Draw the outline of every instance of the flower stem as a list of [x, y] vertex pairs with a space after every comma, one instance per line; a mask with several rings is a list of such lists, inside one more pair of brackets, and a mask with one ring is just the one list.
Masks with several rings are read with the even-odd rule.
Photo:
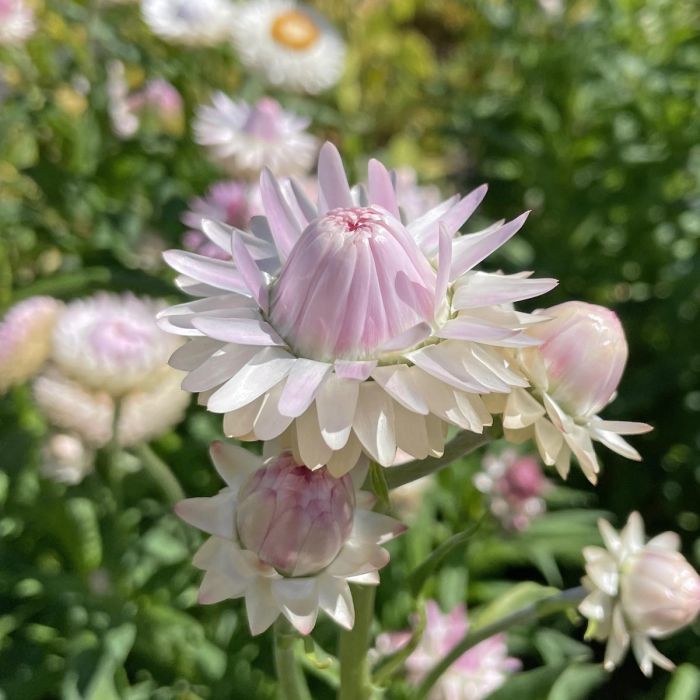
[[296, 635], [287, 621], [281, 615], [274, 624], [274, 655], [275, 665], [279, 686], [281, 700], [312, 700], [304, 675], [297, 661], [295, 647], [297, 640]]
[[447, 466], [456, 460], [467, 455], [484, 445], [498, 438], [500, 432], [495, 428], [486, 428], [482, 434], [465, 431], [461, 432], [446, 444], [443, 455], [439, 458], [431, 457], [421, 460], [415, 460], [402, 465], [396, 466], [385, 470], [386, 481], [390, 490], [435, 472]]
[[148, 444], [143, 443], [134, 447], [134, 451], [140, 459], [145, 469], [159, 486], [169, 502], [173, 504], [185, 498], [185, 495], [177, 479], [169, 467], [152, 449]]
[[518, 610], [489, 625], [466, 634], [458, 644], [439, 662], [429, 671], [418, 688], [414, 700], [424, 700], [440, 677], [449, 667], [467, 651], [483, 641], [516, 625], [534, 621], [554, 613], [566, 610], [579, 604], [586, 594], [585, 588], [581, 586], [560, 592]]
[[352, 588], [355, 611], [355, 622], [352, 630], [341, 630], [339, 644], [340, 676], [340, 686], [337, 700], [370, 700], [373, 694], [367, 655], [370, 639], [370, 630], [374, 613], [375, 588], [373, 586], [353, 585]]

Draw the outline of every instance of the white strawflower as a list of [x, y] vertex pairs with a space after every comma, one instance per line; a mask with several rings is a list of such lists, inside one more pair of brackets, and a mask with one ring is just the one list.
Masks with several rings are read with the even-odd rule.
[[700, 611], [700, 577], [679, 551], [680, 539], [676, 533], [664, 532], [645, 543], [644, 524], [639, 513], [635, 512], [630, 515], [625, 527], [618, 534], [607, 521], [601, 519], [598, 524], [606, 548], [590, 546], [583, 549], [587, 575], [582, 582], [590, 593], [579, 606], [579, 610], [589, 621], [587, 635], [599, 640], [607, 640], [604, 666], [609, 672], [621, 663], [630, 645], [643, 673], [650, 677], [654, 664], [671, 671], [675, 665], [657, 650], [650, 639], [664, 638], [693, 622]]
[[324, 467], [313, 471], [295, 461], [288, 452], [264, 461], [239, 446], [213, 443], [211, 453], [215, 467], [228, 486], [212, 498], [192, 498], [179, 503], [175, 510], [182, 519], [211, 535], [195, 555], [194, 565], [206, 572], [198, 594], [200, 603], [216, 603], [226, 599], [244, 597], [251, 634], [263, 633], [282, 613], [301, 634], [311, 633], [320, 609], [347, 630], [354, 625], [354, 611], [349, 582], [375, 586], [379, 581], [378, 570], [389, 562], [389, 553], [380, 546], [406, 529], [402, 524], [390, 517], [370, 511], [374, 500], [370, 493], [356, 490], [367, 469], [354, 469], [353, 477], [333, 478]]
[[22, 43], [34, 33], [36, 26], [34, 19], [33, 9], [28, 4], [25, 0], [0, 0], [0, 45], [5, 44], [15, 44]]
[[160, 302], [127, 294], [101, 293], [88, 298], [76, 300], [68, 304], [54, 327], [51, 360], [66, 376], [75, 380], [84, 386], [104, 391], [116, 396], [138, 389], [146, 389], [155, 385], [158, 379], [157, 372], [167, 364], [168, 357], [180, 344], [158, 328], [154, 319], [156, 314], [163, 306]]
[[269, 83], [283, 88], [315, 94], [329, 88], [338, 82], [343, 72], [346, 51], [344, 42], [336, 30], [320, 15], [306, 5], [290, 0], [252, 0], [237, 5], [232, 28], [233, 41], [243, 64], [263, 75]]
[[187, 45], [211, 46], [223, 41], [230, 36], [233, 16], [238, 10], [227, 0], [141, 0], [142, 17], [153, 33], [163, 39], [172, 43]]
[[212, 96], [212, 105], [199, 106], [194, 123], [195, 141], [206, 147], [212, 159], [232, 174], [240, 177], [257, 178], [264, 167], [268, 167], [276, 176], [301, 175], [307, 172], [312, 165], [318, 149], [318, 140], [306, 131], [311, 120], [284, 110], [276, 100], [266, 97], [251, 105], [243, 100], [234, 101], [220, 91]]
[[73, 485], [81, 482], [87, 473], [92, 470], [94, 454], [83, 442], [78, 436], [68, 433], [56, 433], [48, 438], [42, 449], [42, 459], [40, 469], [42, 476], [57, 482]]
[[50, 354], [52, 333], [55, 322], [63, 306], [58, 300], [45, 296], [36, 296], [18, 303], [11, 307], [0, 323], [0, 395], [13, 385], [24, 382], [39, 370]]

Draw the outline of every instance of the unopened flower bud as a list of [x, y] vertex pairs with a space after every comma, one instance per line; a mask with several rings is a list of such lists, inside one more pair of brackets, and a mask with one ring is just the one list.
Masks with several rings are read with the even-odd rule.
[[351, 533], [355, 507], [353, 486], [348, 476], [338, 479], [331, 476], [325, 467], [314, 471], [296, 463], [289, 453], [284, 453], [266, 466], [253, 473], [241, 488], [236, 517], [238, 535], [244, 547], [256, 553], [262, 560], [287, 576], [306, 576], [317, 572], [328, 566], [336, 557]]
[[547, 376], [549, 394], [570, 414], [588, 417], [598, 412], [610, 402], [618, 386], [627, 360], [628, 348], [623, 329], [617, 316], [614, 312], [604, 307], [573, 300], [538, 312], [552, 319], [533, 328], [531, 333], [543, 341], [538, 350], [543, 361]]

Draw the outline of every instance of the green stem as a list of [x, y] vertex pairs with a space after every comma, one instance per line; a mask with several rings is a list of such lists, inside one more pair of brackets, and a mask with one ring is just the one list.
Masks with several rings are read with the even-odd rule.
[[469, 633], [439, 662], [430, 670], [418, 688], [414, 700], [424, 700], [440, 677], [449, 667], [467, 651], [483, 641], [516, 625], [534, 621], [554, 613], [562, 611], [579, 604], [586, 594], [585, 588], [581, 586], [560, 592], [554, 595], [531, 604], [504, 617], [500, 620]]
[[297, 638], [288, 622], [281, 615], [275, 623], [273, 640], [275, 665], [280, 691], [280, 700], [312, 700], [304, 675], [297, 661], [295, 650]]
[[374, 613], [375, 588], [371, 586], [352, 585], [353, 600], [355, 611], [355, 622], [352, 630], [341, 630], [339, 644], [340, 676], [340, 686], [337, 700], [369, 700], [373, 695], [369, 666], [367, 656], [370, 639], [370, 631]]
[[438, 458], [431, 457], [421, 460], [415, 460], [402, 465], [389, 468], [385, 470], [386, 481], [390, 489], [396, 488], [442, 469], [458, 459], [467, 455], [482, 446], [498, 438], [500, 433], [494, 428], [486, 428], [482, 434], [465, 431], [461, 432], [446, 444], [443, 455]]
[[161, 489], [170, 503], [175, 503], [185, 498], [185, 495], [177, 479], [169, 467], [152, 449], [148, 444], [143, 443], [134, 447], [134, 451], [141, 461], [144, 467]]

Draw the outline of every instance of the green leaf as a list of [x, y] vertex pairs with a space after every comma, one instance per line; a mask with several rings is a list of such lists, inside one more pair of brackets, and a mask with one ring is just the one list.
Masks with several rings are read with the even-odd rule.
[[567, 664], [559, 664], [557, 665], [545, 666], [529, 671], [516, 674], [495, 692], [489, 696], [489, 700], [543, 700], [548, 697], [550, 691], [563, 671], [567, 668]]
[[408, 642], [397, 651], [382, 659], [381, 661], [373, 671], [373, 676], [374, 682], [378, 685], [384, 685], [398, 672], [402, 669], [406, 660], [415, 650], [418, 646], [422, 638], [425, 629], [426, 621], [425, 607], [422, 604], [419, 609], [418, 618]]
[[117, 669], [123, 665], [134, 643], [136, 631], [135, 625], [128, 622], [119, 627], [111, 630], [104, 636], [104, 652], [95, 672], [91, 679], [84, 696], [85, 700], [121, 700], [122, 696], [117, 690], [114, 681], [114, 675]]
[[369, 480], [371, 488], [378, 500], [380, 509], [384, 511], [390, 509], [389, 492], [386, 476], [384, 472], [384, 468], [376, 462], [371, 462], [369, 472]]
[[575, 664], [565, 669], [553, 685], [546, 700], [586, 700], [592, 691], [604, 683], [608, 675], [600, 664], [586, 663], [584, 664]]
[[513, 612], [531, 604], [549, 597], [557, 593], [558, 589], [533, 582], [523, 582], [513, 587], [507, 592], [488, 605], [480, 609], [476, 617], [473, 629], [476, 630], [499, 620]]
[[668, 687], [664, 700], [696, 700], [700, 695], [700, 669], [691, 664], [687, 663], [678, 667], [674, 673]]

